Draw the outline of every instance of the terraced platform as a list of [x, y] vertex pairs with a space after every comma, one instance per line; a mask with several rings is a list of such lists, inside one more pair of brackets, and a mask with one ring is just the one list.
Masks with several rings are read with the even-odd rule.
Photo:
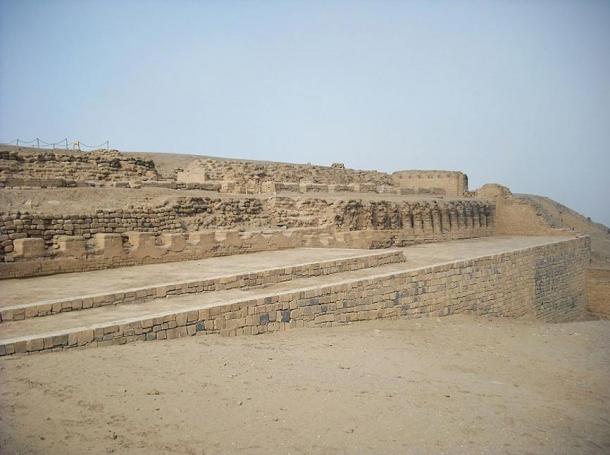
[[[575, 302], [579, 296], [570, 294], [573, 272], [565, 273], [567, 263], [588, 260], [586, 239], [554, 237], [495, 237], [422, 245], [394, 250], [295, 249], [168, 264], [163, 264], [0, 282], [0, 292], [5, 296], [2, 310], [15, 316], [15, 307], [23, 312], [23, 320], [3, 321], [0, 325], [0, 354], [7, 354], [125, 343], [138, 340], [157, 340], [204, 333], [219, 333], [223, 335], [255, 334], [299, 326], [330, 325], [381, 317], [412, 317], [478, 310], [497, 315], [521, 315], [538, 308], [534, 306], [540, 298], [555, 311], [566, 302]], [[81, 306], [42, 317], [25, 317], [26, 309], [58, 304], [81, 302]], [[537, 280], [543, 273], [563, 273], [552, 284], [553, 293], [538, 295]], [[104, 303], [122, 295], [124, 304], [93, 307], [91, 291]], [[56, 303], [37, 301], [37, 296], [54, 296]], [[558, 258], [541, 264], [538, 258]], [[169, 296], [178, 289], [182, 295]]]
[[65, 274], [24, 279], [0, 280], [0, 290], [3, 296], [0, 306], [0, 321], [17, 320], [103, 306], [130, 303], [139, 303], [156, 298], [236, 288], [248, 288], [292, 280], [299, 277], [323, 275], [404, 261], [404, 254], [397, 249], [379, 251], [344, 249], [298, 248], [278, 251], [270, 251], [181, 262], [146, 265], [96, 271]]

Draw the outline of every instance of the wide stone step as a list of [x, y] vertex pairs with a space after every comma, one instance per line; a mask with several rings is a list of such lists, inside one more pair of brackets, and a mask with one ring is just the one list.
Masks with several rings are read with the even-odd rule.
[[83, 311], [66, 312], [46, 317], [7, 322], [0, 325], [0, 355], [122, 344], [140, 340], [149, 341], [201, 334], [218, 334], [228, 336], [260, 333], [304, 326], [320, 327], [377, 318], [440, 316], [464, 312], [499, 316], [522, 317], [527, 315], [549, 321], [575, 320], [584, 314], [586, 301], [584, 282], [585, 267], [589, 262], [589, 242], [587, 238], [553, 237], [503, 237], [414, 246], [404, 249], [409, 261], [323, 275], [303, 277], [264, 286], [228, 289], [163, 298], [132, 305], [104, 306]]
[[[167, 297], [240, 288], [245, 289], [258, 286], [266, 286], [303, 277], [312, 277], [356, 270], [405, 261], [404, 254], [399, 250], [386, 250], [382, 251], [331, 249], [299, 248], [300, 249], [257, 253], [176, 263], [133, 267], [129, 268], [78, 273], [70, 275], [1, 281], [0, 286], [5, 296], [0, 311], [0, 321], [4, 323], [19, 320], [111, 305], [140, 303]], [[59, 296], [59, 298], [27, 301], [42, 294]], [[81, 290], [89, 287], [101, 291], [83, 294]]]
[[300, 278], [263, 287], [239, 288], [178, 296], [171, 299], [156, 299], [135, 305], [105, 306], [77, 312], [66, 312], [43, 318], [34, 318], [3, 323], [0, 332], [0, 355], [81, 347], [121, 344], [138, 340], [168, 339], [195, 334], [199, 332], [235, 335], [237, 330], [249, 326], [248, 334], [280, 329], [282, 324], [289, 324], [294, 310], [307, 312], [314, 311], [311, 304], [316, 304], [320, 313], [327, 312], [322, 295], [332, 289], [341, 289], [348, 294], [351, 284], [403, 272], [405, 268], [405, 263], [394, 263], [375, 267], [331, 274]]

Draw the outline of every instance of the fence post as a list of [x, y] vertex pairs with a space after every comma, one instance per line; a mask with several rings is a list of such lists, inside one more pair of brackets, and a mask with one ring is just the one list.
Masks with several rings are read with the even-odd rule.
[[68, 147], [68, 141], [66, 137], [65, 139], [65, 148], [67, 151]]
[[39, 138], [36, 138], [37, 148], [40, 148], [40, 142]]
[[19, 139], [17, 139], [16, 142], [16, 146], [19, 147]]

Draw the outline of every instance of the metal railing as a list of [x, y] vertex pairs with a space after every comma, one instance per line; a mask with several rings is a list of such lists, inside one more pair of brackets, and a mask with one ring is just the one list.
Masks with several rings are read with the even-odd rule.
[[48, 142], [44, 141], [39, 138], [36, 138], [30, 141], [26, 141], [18, 138], [9, 142], [2, 142], [6, 145], [15, 145], [18, 147], [22, 146], [26, 147], [44, 149], [69, 149], [83, 151], [104, 149], [108, 152], [109, 148], [109, 142], [108, 140], [98, 145], [89, 145], [77, 140], [70, 142], [65, 138], [56, 142]]

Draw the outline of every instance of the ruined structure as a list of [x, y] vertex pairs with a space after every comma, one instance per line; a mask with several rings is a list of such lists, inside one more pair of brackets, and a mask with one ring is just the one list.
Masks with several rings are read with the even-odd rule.
[[393, 184], [400, 189], [400, 194], [430, 194], [457, 197], [467, 194], [468, 190], [468, 180], [466, 175], [462, 172], [450, 171], [399, 171], [392, 174], [393, 180]]
[[[332, 325], [373, 318], [416, 317], [467, 312], [515, 317], [529, 315], [551, 322], [580, 318], [588, 312], [605, 318], [610, 314], [607, 257], [602, 244], [609, 239], [607, 229], [593, 224], [576, 213], [533, 197], [514, 195], [507, 188], [492, 184], [471, 192], [466, 174], [454, 171], [400, 171], [392, 173], [348, 169], [342, 163], [321, 166], [177, 156], [175, 165], [167, 156], [99, 151], [90, 153], [29, 150], [5, 147], [0, 153], [0, 286], [9, 297], [0, 308], [0, 354], [169, 338], [200, 333], [253, 334], [299, 326]], [[113, 273], [135, 274], [143, 264], [154, 264], [163, 276], [199, 266], [206, 272], [159, 283], [121, 283]], [[72, 277], [96, 269], [90, 280], [109, 283], [98, 289], [63, 291]], [[75, 327], [61, 313], [80, 310], [89, 328]], [[32, 287], [44, 282], [47, 296], [26, 297], [24, 277]], [[88, 319], [86, 309], [104, 306], [109, 313], [101, 319]], [[131, 304], [142, 303], [140, 316], [125, 318], [121, 311]], [[55, 330], [42, 329], [37, 320], [57, 321]], [[594, 265], [590, 265], [592, 240]]]

